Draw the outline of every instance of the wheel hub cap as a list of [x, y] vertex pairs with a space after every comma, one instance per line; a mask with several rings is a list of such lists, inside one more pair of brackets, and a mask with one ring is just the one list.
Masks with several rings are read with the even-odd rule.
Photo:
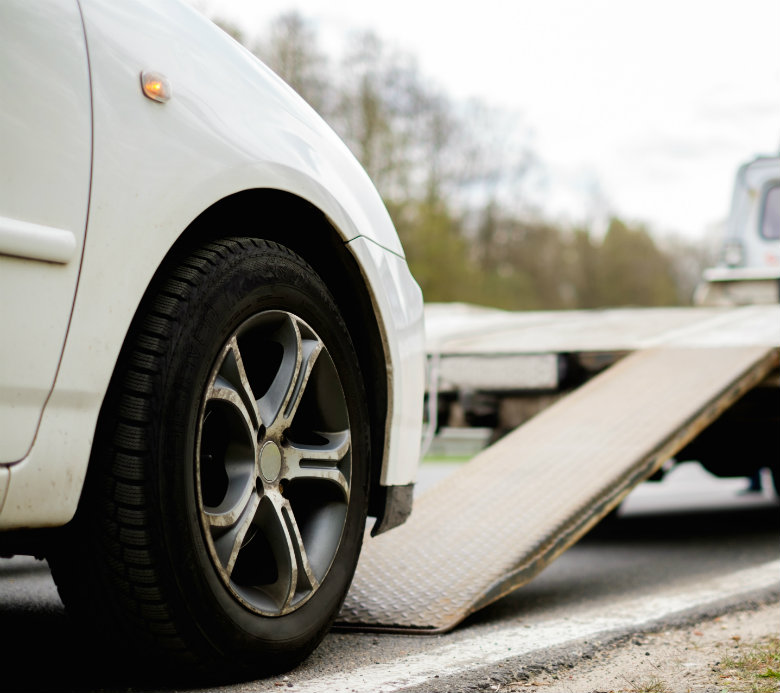
[[273, 441], [268, 441], [262, 448], [260, 455], [260, 468], [263, 479], [267, 482], [271, 483], [277, 479], [281, 470], [282, 462], [282, 456], [279, 448]]

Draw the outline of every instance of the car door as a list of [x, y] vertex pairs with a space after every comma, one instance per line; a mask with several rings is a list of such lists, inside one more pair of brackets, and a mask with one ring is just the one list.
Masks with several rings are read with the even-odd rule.
[[86, 43], [78, 0], [1, 0], [0, 5], [0, 465], [25, 458], [33, 442], [40, 417], [53, 385], [64, 344], [77, 285], [88, 212], [91, 159], [91, 122], [90, 85]]

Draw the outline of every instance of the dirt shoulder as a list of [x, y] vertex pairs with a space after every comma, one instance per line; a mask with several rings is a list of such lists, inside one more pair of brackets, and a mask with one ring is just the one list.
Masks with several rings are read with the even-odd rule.
[[554, 673], [541, 672], [524, 679], [490, 688], [502, 691], [596, 693], [606, 692], [649, 693], [683, 692], [714, 693], [724, 691], [780, 691], [780, 679], [761, 681], [762, 688], [754, 688], [724, 664], [730, 660], [740, 659], [771, 639], [780, 636], [780, 604], [775, 603], [749, 610], [731, 613], [686, 627], [638, 635], [618, 645], [606, 648], [584, 658], [572, 668], [562, 668]]

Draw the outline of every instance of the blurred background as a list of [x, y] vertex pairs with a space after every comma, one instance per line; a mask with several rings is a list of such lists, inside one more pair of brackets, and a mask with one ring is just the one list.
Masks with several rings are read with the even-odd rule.
[[428, 302], [461, 301], [515, 310], [688, 305], [704, 268], [717, 262], [737, 167], [759, 154], [777, 154], [780, 143], [780, 56], [776, 49], [776, 29], [780, 24], [780, 4], [774, 1], [629, 3], [565, 0], [508, 3], [484, 0], [477, 5], [399, 0], [393, 3], [299, 0], [189, 0], [289, 82], [341, 135], [374, 180], [400, 233], [413, 271]]

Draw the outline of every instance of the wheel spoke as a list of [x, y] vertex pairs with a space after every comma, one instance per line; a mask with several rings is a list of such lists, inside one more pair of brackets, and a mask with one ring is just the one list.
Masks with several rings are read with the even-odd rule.
[[272, 538], [271, 545], [278, 562], [279, 579], [270, 591], [282, 612], [289, 610], [296, 592], [303, 590], [312, 592], [318, 588], [319, 583], [312, 570], [295, 517], [288, 501], [279, 494], [269, 493], [266, 497], [272, 502], [277, 530], [269, 533]]
[[323, 348], [322, 344], [319, 340], [301, 339], [300, 348], [295, 378], [288, 392], [283, 411], [282, 424], [285, 428], [289, 427], [297, 411], [317, 359]]
[[317, 432], [326, 442], [320, 445], [290, 443], [285, 449], [285, 460], [288, 468], [286, 477], [290, 480], [305, 479], [324, 480], [338, 485], [344, 494], [345, 498], [349, 498], [349, 482], [336, 464], [342, 460], [349, 451], [351, 440], [349, 430], [334, 432]]
[[304, 338], [297, 323], [290, 317], [277, 333], [278, 342], [283, 348], [283, 358], [275, 377], [267, 392], [258, 403], [260, 413], [269, 430], [280, 432], [288, 427], [294, 417], [317, 359], [324, 346], [319, 339]]
[[224, 348], [221, 356], [222, 360], [218, 372], [206, 393], [207, 400], [222, 400], [230, 403], [238, 410], [245, 422], [248, 431], [256, 431], [262, 423], [258, 407], [248, 380], [239, 348], [235, 337], [233, 337]]
[[252, 495], [255, 489], [254, 478], [255, 463], [253, 459], [234, 460], [226, 465], [226, 469], [228, 480], [227, 490], [218, 506], [211, 507], [204, 505], [203, 512], [210, 526], [226, 528], [231, 527], [237, 523], [250, 503]]
[[[220, 514], [214, 514], [204, 511], [204, 516], [208, 525], [211, 529], [215, 547], [222, 568], [229, 578], [231, 575], [246, 535], [255, 520], [260, 499], [259, 495], [255, 492], [250, 492], [247, 501], [239, 511], [238, 505], [228, 513]], [[226, 527], [227, 531], [221, 532]]]

